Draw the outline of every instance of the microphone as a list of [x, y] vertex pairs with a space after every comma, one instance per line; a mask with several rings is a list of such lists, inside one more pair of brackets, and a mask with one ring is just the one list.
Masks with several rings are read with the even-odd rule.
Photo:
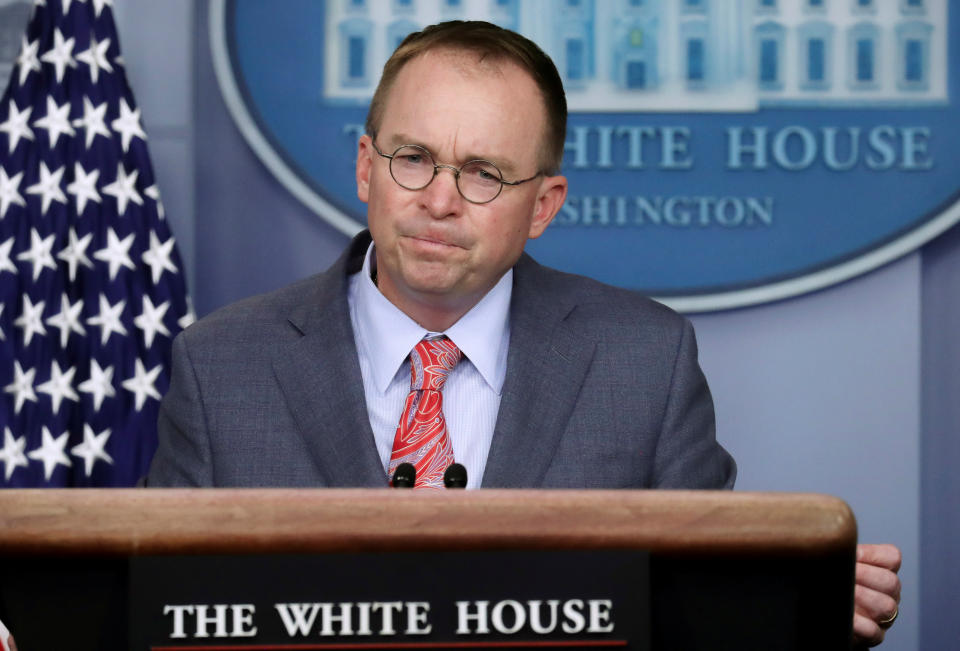
[[400, 463], [396, 469], [391, 482], [391, 486], [395, 488], [414, 488], [416, 477], [416, 469], [414, 465], [409, 463]]
[[452, 463], [445, 471], [443, 480], [446, 488], [453, 488], [464, 489], [467, 484], [467, 473], [466, 469], [462, 464], [456, 463]]

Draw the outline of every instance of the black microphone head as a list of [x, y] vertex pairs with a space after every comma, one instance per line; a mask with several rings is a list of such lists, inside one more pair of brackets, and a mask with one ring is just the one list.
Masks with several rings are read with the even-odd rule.
[[457, 463], [452, 463], [446, 470], [444, 474], [444, 484], [446, 488], [465, 488], [467, 484], [467, 472], [465, 467], [461, 464]]
[[416, 480], [416, 469], [414, 465], [409, 463], [400, 463], [396, 469], [391, 482], [391, 486], [398, 488], [413, 488]]

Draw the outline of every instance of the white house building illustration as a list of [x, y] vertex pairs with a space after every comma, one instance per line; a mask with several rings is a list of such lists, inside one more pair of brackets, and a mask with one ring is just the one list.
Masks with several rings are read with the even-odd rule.
[[329, 101], [369, 101], [383, 63], [406, 34], [442, 19], [483, 19], [520, 32], [538, 43], [556, 62], [566, 86], [570, 111], [751, 111], [770, 106], [912, 106], [942, 103], [947, 100], [947, 0], [327, 0], [324, 97]]

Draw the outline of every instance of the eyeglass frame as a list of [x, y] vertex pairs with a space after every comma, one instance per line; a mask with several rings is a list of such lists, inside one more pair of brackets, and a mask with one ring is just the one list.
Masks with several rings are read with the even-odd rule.
[[[456, 186], [459, 194], [465, 201], [477, 205], [483, 205], [491, 202], [498, 198], [502, 192], [504, 185], [511, 186], [518, 186], [541, 176], [545, 173], [541, 169], [531, 177], [515, 181], [509, 181], [503, 178], [503, 174], [499, 167], [491, 161], [484, 159], [475, 159], [468, 161], [458, 168], [448, 164], [437, 163], [433, 154], [425, 147], [413, 144], [402, 144], [396, 148], [392, 154], [384, 154], [375, 142], [375, 138], [371, 138], [371, 143], [376, 153], [390, 161], [388, 167], [391, 177], [398, 186], [410, 191], [419, 191], [428, 187], [437, 177], [441, 168], [449, 169], [454, 174]], [[397, 179], [392, 168], [393, 159], [399, 151], [406, 147], [412, 147], [425, 153], [433, 163], [434, 170], [432, 176], [424, 185], [414, 188], [402, 184]], [[496, 170], [499, 176], [500, 186], [495, 195], [486, 201], [474, 201], [465, 195], [460, 187], [460, 178], [463, 169], [472, 163], [481, 163], [488, 164]]]

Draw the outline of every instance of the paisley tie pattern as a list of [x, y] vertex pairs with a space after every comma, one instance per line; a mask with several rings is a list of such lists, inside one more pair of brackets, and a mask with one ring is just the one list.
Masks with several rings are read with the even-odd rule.
[[411, 352], [411, 390], [407, 397], [394, 440], [393, 449], [388, 469], [388, 482], [400, 463], [412, 463], [416, 469], [415, 489], [428, 488], [439, 489], [444, 487], [443, 476], [446, 469], [455, 460], [442, 409], [442, 389], [449, 373], [461, 359], [463, 353], [445, 335], [421, 340]]

